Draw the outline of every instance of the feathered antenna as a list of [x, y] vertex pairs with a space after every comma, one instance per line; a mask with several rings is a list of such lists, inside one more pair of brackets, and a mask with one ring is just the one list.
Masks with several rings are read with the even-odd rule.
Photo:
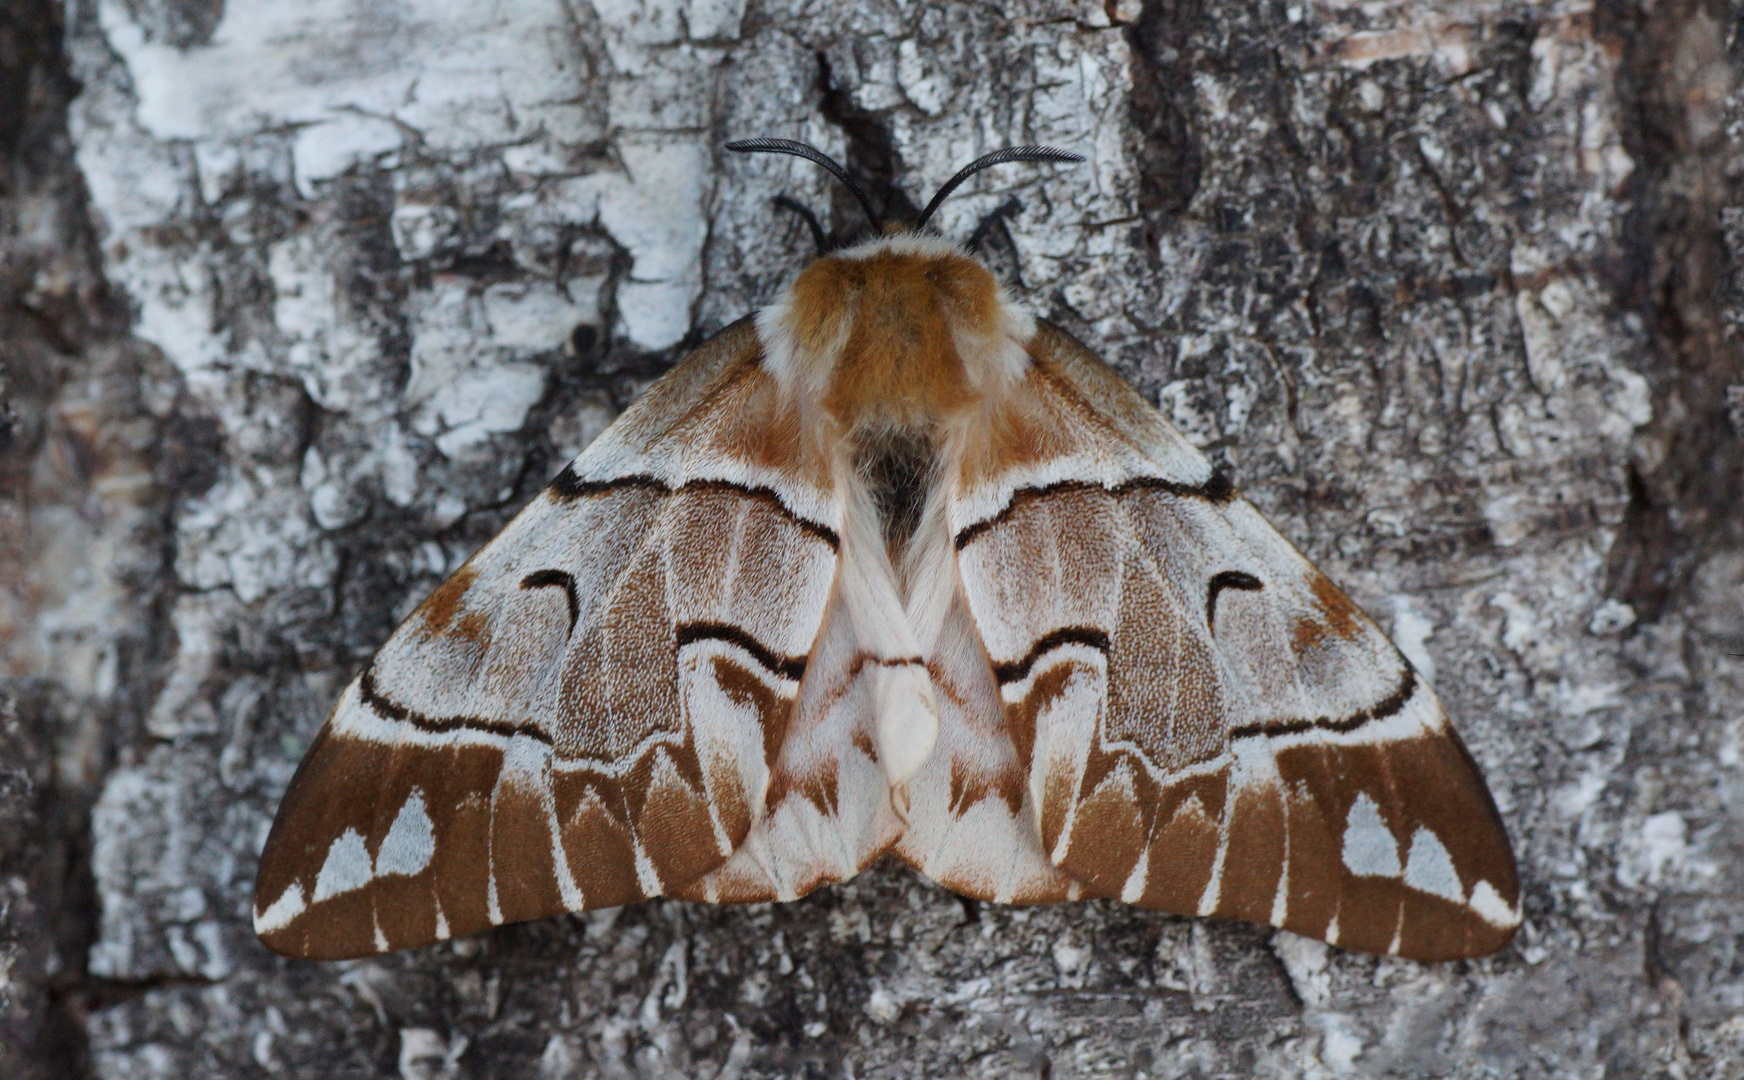
[[[1078, 163], [1087, 160], [1080, 154], [1045, 146], [1026, 145], [1002, 149], [982, 156], [963, 168], [939, 188], [914, 225], [916, 231], [924, 228], [942, 202], [967, 179], [982, 170], [1002, 164], [1021, 161]], [[846, 186], [860, 204], [870, 224], [876, 231], [881, 223], [868, 195], [841, 164], [811, 146], [794, 140], [775, 138], [756, 138], [725, 143], [725, 149], [742, 153], [776, 153], [801, 157], [825, 168]]]
[[776, 138], [758, 138], [728, 142], [724, 147], [732, 152], [753, 153], [759, 152], [785, 154], [803, 158], [823, 167], [844, 184], [858, 201], [875, 232], [879, 227], [879, 219], [867, 194], [841, 164], [809, 145], [792, 140]]
[[923, 229], [941, 203], [959, 186], [974, 174], [987, 168], [1006, 163], [1020, 161], [1036, 161], [1081, 162], [1086, 159], [1081, 155], [1051, 147], [1026, 145], [1007, 148], [987, 154], [967, 165], [940, 187], [920, 216], [914, 227], [916, 231]]

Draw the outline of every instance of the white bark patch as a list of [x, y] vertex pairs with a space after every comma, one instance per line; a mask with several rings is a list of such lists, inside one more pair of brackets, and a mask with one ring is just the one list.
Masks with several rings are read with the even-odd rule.
[[1436, 622], [1417, 611], [1410, 597], [1397, 595], [1393, 597], [1394, 616], [1392, 631], [1393, 642], [1422, 677], [1425, 683], [1433, 684], [1435, 677], [1435, 663], [1425, 644], [1434, 633]]
[[478, 5], [427, 0], [387, 7], [354, 4], [348, 0], [317, 0], [300, 4], [231, 3], [207, 44], [186, 50], [154, 39], [122, 2], [100, 3], [99, 17], [107, 39], [128, 66], [139, 101], [138, 123], [160, 139], [221, 139], [302, 124], [302, 136], [321, 145], [309, 158], [332, 176], [358, 157], [382, 151], [396, 122], [416, 131], [437, 147], [468, 147], [478, 142], [509, 141], [542, 125], [553, 135], [575, 135], [581, 117], [574, 107], [576, 67], [568, 37], [569, 19], [560, 0], [537, 0], [509, 5]]
[[709, 151], [700, 140], [639, 140], [631, 143], [627, 138], [620, 151], [627, 176], [606, 186], [599, 197], [599, 221], [631, 254], [634, 262], [628, 279], [620, 283], [616, 299], [627, 336], [646, 349], [664, 349], [679, 342], [690, 329], [691, 308], [702, 289], [701, 255], [708, 232], [702, 209], [710, 170]]

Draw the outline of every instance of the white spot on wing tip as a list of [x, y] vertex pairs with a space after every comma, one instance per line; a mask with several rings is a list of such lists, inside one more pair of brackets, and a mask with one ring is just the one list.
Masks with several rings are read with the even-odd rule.
[[1288, 888], [1289, 878], [1288, 853], [1286, 848], [1286, 859], [1275, 894], [1269, 920], [1272, 925], [1282, 927], [1288, 920]]
[[643, 847], [639, 836], [632, 834], [632, 841], [634, 861], [639, 886], [646, 897], [650, 898], [660, 896], [663, 892], [657, 870]]
[[318, 902], [367, 885], [374, 875], [372, 864], [362, 836], [354, 829], [348, 828], [340, 837], [333, 841], [317, 878], [312, 901]]
[[301, 885], [293, 881], [266, 910], [255, 913], [253, 922], [256, 935], [262, 935], [272, 933], [287, 926], [306, 909], [306, 903]]
[[1148, 845], [1143, 851], [1123, 887], [1121, 898], [1124, 903], [1133, 904], [1143, 897], [1148, 881], [1150, 850]]
[[1328, 925], [1324, 935], [1324, 939], [1327, 944], [1336, 946], [1339, 942], [1339, 927], [1336, 912]]
[[1513, 929], [1521, 923], [1521, 913], [1517, 904], [1509, 905], [1488, 881], [1480, 880], [1472, 889], [1469, 905], [1477, 914], [1492, 925], [1502, 929]]
[[439, 902], [436, 906], [435, 938], [439, 941], [448, 940], [451, 936], [451, 931]]
[[375, 865], [377, 875], [399, 874], [410, 876], [418, 874], [428, 867], [434, 855], [434, 830], [421, 791], [413, 787], [402, 806], [381, 845]]
[[1402, 871], [1395, 838], [1380, 815], [1378, 805], [1365, 793], [1359, 795], [1348, 812], [1342, 845], [1342, 860], [1352, 875], [1398, 878]]
[[1404, 873], [1404, 883], [1411, 888], [1458, 903], [1465, 903], [1464, 889], [1450, 855], [1437, 836], [1427, 828], [1419, 827], [1412, 837]]

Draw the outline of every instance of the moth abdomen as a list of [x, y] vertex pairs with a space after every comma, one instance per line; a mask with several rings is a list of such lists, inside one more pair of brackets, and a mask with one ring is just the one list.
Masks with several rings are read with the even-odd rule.
[[930, 487], [938, 473], [938, 451], [932, 433], [925, 429], [894, 427], [864, 432], [855, 440], [855, 471], [868, 486], [893, 563], [898, 563], [920, 524]]

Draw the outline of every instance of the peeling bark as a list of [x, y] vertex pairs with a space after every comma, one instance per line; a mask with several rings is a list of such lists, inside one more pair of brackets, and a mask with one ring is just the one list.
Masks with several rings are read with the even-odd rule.
[[[1735, 12], [1711, 0], [1224, 5], [1175, 0], [946, 6], [659, 0], [300, 5], [228, 0], [20, 0], [0, 14], [0, 582], [0, 1074], [25, 1077], [331, 1076], [1744, 1076], [1744, 449], [1744, 125]], [[726, 909], [666, 902], [522, 926], [416, 953], [340, 965], [291, 964], [263, 953], [247, 925], [253, 863], [279, 794], [338, 689], [408, 610], [689, 345], [774, 296], [814, 247], [780, 193], [815, 209], [836, 240], [862, 225], [854, 202], [803, 162], [721, 153], [725, 138], [800, 137], [849, 162], [881, 206], [908, 213], [974, 153], [1032, 140], [1086, 153], [1086, 167], [985, 172], [944, 207], [941, 228], [962, 237], [1016, 198], [985, 234], [985, 255], [1026, 304], [1092, 342], [1368, 609], [1433, 681], [1489, 778], [1520, 854], [1528, 920], [1514, 948], [1480, 962], [1429, 967], [1347, 954], [1285, 935], [1092, 903], [1020, 910], [964, 902], [890, 866], [792, 905]]]

